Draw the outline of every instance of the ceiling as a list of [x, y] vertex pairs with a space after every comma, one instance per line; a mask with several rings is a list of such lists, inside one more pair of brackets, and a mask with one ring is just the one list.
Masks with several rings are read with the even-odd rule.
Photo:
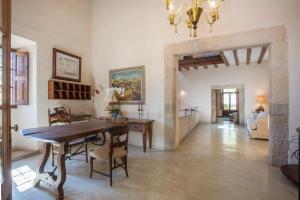
[[268, 46], [264, 45], [264, 46], [249, 47], [220, 51], [216, 51], [200, 53], [191, 55], [181, 56], [179, 60], [179, 71], [188, 71], [192, 69], [196, 70], [201, 69], [217, 68], [226, 66], [227, 67], [233, 66], [248, 65], [255, 63], [260, 64], [269, 59]]

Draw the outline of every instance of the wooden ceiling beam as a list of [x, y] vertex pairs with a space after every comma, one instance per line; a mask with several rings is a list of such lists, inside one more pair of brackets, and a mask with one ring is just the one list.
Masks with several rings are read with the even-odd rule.
[[262, 63], [264, 57], [268, 47], [266, 46], [265, 46], [261, 48], [261, 50], [258, 61], [257, 63], [260, 64]]
[[237, 49], [234, 49], [233, 52], [234, 57], [236, 65], [239, 66], [239, 60], [237, 52]]
[[224, 64], [228, 67], [229, 67], [229, 63], [224, 53], [225, 52], [220, 52], [220, 55], [222, 59]]
[[[183, 60], [179, 60], [179, 66], [184, 65], [194, 64], [198, 63], [209, 63], [213, 64], [214, 62], [218, 62], [223, 61], [221, 57], [222, 56], [211, 56], [213, 57], [208, 57], [192, 58], [187, 58]], [[200, 65], [202, 64], [198, 64]]]
[[247, 62], [246, 60], [247, 65], [249, 65], [251, 60], [252, 48], [247, 48]]
[[190, 67], [206, 66], [208, 65], [223, 64], [224, 64], [223, 60], [221, 60], [212, 62], [211, 61], [207, 62], [200, 62], [194, 63], [188, 64], [190, 63], [184, 64], [179, 64], [179, 67], [183, 68]]
[[187, 56], [183, 56], [183, 60], [189, 59], [193, 59], [193, 56], [191, 55]]

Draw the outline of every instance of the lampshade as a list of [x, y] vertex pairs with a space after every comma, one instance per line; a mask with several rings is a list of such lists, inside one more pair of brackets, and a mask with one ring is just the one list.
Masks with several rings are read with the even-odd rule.
[[257, 98], [257, 103], [262, 104], [266, 103], [267, 99], [267, 97], [263, 95], [259, 96]]

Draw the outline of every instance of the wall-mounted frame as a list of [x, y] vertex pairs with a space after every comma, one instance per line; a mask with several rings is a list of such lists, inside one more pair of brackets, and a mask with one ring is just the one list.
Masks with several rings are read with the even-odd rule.
[[139, 104], [141, 101], [144, 105], [145, 103], [145, 93], [146, 95], [145, 86], [145, 67], [143, 66], [137, 66], [139, 67], [134, 67], [118, 69], [109, 71], [109, 83], [110, 87], [124, 87], [125, 89], [125, 96], [120, 99], [119, 99], [121, 104]]
[[81, 57], [72, 54], [59, 49], [53, 48], [53, 78], [56, 79], [66, 80], [70, 81], [79, 82], [81, 81]]

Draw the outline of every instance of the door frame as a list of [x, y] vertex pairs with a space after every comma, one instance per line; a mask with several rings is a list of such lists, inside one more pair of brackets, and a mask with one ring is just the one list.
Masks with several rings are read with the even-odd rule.
[[[215, 85], [211, 86], [211, 93], [213, 93], [213, 91], [218, 90], [230, 88], [235, 88], [238, 90], [237, 94], [237, 100], [238, 120], [238, 124], [241, 125], [245, 125], [245, 85], [243, 84], [239, 85], [237, 84], [234, 84], [230, 85]], [[212, 106], [211, 107], [211, 118], [213, 123], [213, 119], [214, 113], [212, 112], [215, 112]], [[212, 105], [213, 105], [213, 102], [211, 102], [211, 106]], [[212, 98], [211, 100], [213, 100]]]
[[3, 98], [2, 99], [2, 166], [3, 170], [2, 173], [3, 177], [3, 181], [1, 184], [1, 200], [12, 200], [12, 193], [11, 164], [11, 112], [10, 87], [11, 83], [10, 70], [11, 46], [11, 0], [2, 0], [2, 25], [1, 29], [3, 33], [2, 40], [2, 57], [3, 75], [2, 84], [3, 82], [2, 94]]

